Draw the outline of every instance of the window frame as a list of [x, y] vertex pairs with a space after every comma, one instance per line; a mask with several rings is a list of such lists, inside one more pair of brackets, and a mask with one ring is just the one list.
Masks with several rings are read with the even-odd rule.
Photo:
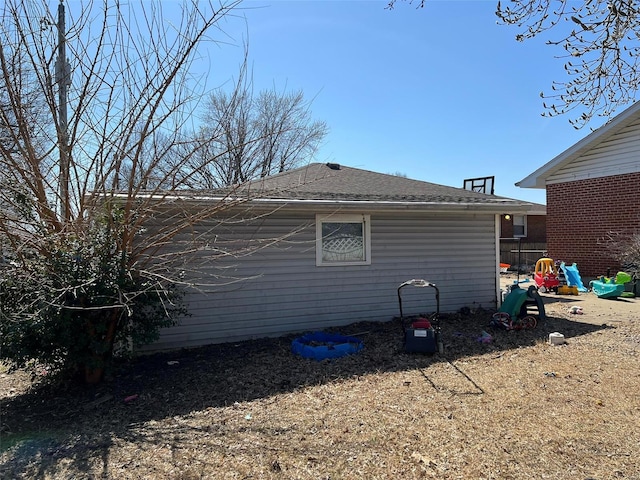
[[[512, 220], [513, 238], [523, 238], [527, 237], [527, 215], [512, 215]], [[522, 227], [523, 234], [516, 234], [516, 227]], [[517, 219], [522, 219], [522, 223], [515, 223]]]
[[[371, 264], [371, 228], [370, 215], [366, 214], [316, 214], [316, 266], [321, 267], [346, 266], [359, 266]], [[323, 244], [322, 227], [324, 223], [358, 223], [362, 225], [363, 247], [364, 260], [351, 261], [341, 260], [328, 261], [323, 259]]]

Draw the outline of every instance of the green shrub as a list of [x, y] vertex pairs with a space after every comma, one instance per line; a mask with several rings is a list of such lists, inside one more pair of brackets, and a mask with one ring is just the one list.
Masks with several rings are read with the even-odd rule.
[[43, 244], [33, 246], [28, 255], [21, 255], [19, 261], [5, 261], [0, 267], [0, 360], [7, 361], [12, 369], [39, 366], [55, 372], [79, 372], [89, 381], [98, 381], [111, 360], [116, 346], [125, 354], [128, 348], [150, 343], [157, 339], [161, 328], [175, 325], [179, 317], [186, 314], [182, 290], [173, 284], [145, 277], [143, 271], [138, 271], [128, 252], [121, 248], [123, 235], [128, 232], [116, 210], [100, 216], [79, 233], [67, 233], [48, 237]]

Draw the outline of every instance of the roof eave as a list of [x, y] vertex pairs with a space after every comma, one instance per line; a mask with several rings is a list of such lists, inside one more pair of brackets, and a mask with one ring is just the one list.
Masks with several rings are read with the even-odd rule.
[[184, 202], [195, 205], [204, 205], [219, 202], [228, 204], [230, 208], [246, 208], [281, 209], [304, 211], [323, 209], [360, 210], [383, 212], [388, 211], [408, 211], [417, 212], [421, 211], [438, 212], [462, 212], [495, 214], [514, 213], [521, 213], [525, 214], [533, 208], [533, 204], [510, 199], [497, 199], [486, 202], [470, 202], [406, 201], [354, 200], [322, 199], [250, 198], [199, 195], [180, 195], [175, 193], [170, 195], [143, 195], [148, 198], [157, 197], [157, 201], [169, 204], [176, 202]]
[[415, 211], [421, 210], [436, 211], [478, 211], [504, 213], [508, 211], [527, 211], [531, 204], [508, 201], [487, 203], [475, 202], [445, 202], [423, 201], [404, 202], [400, 201], [375, 201], [327, 200], [301, 200], [279, 199], [256, 199], [252, 203], [257, 204], [272, 205], [276, 204], [280, 206], [297, 207], [307, 209], [317, 207], [337, 207], [351, 209], [383, 211], [406, 211], [410, 210]]
[[640, 116], [640, 101], [635, 103], [605, 124], [591, 133], [520, 181], [515, 183], [516, 186], [523, 188], [546, 188], [546, 178], [565, 165], [574, 160], [613, 134], [622, 126], [626, 125], [628, 121], [636, 116]]
[[[514, 213], [527, 213], [533, 205], [525, 202], [516, 202], [509, 200], [488, 203], [474, 202], [448, 202], [418, 201], [409, 202], [395, 201], [312, 200], [296, 199], [273, 199], [263, 198], [261, 199], [253, 199], [244, 204], [253, 207], [276, 208], [285, 208], [291, 210], [305, 211], [319, 209], [333, 209], [383, 212], [388, 211], [401, 211], [458, 212], [487, 213], [493, 214]], [[209, 197], [209, 199], [191, 200], [209, 202], [217, 200]], [[219, 201], [228, 200], [220, 198]]]

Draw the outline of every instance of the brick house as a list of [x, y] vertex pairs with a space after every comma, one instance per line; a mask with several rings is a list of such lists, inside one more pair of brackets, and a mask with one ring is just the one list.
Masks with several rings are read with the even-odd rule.
[[577, 263], [583, 277], [590, 278], [619, 270], [621, 266], [612, 256], [606, 245], [607, 235], [611, 232], [624, 235], [640, 232], [640, 101], [630, 107], [516, 184], [524, 188], [546, 188], [547, 214], [546, 218], [548, 255], [553, 259]]
[[510, 214], [501, 216], [500, 225], [500, 262], [510, 264], [514, 269], [517, 264], [523, 267], [532, 267], [538, 259], [546, 254], [546, 205], [532, 203], [525, 214]]
[[[546, 206], [541, 204], [531, 203], [527, 208], [526, 212], [516, 213], [506, 211], [500, 216], [499, 241], [499, 253], [500, 263], [510, 265], [512, 270], [516, 270], [516, 265], [523, 269], [533, 268], [537, 259], [546, 254]], [[494, 195], [495, 176], [482, 177], [465, 179], [462, 187], [466, 190]]]
[[501, 239], [516, 238], [522, 238], [522, 242], [535, 243], [546, 243], [546, 209], [545, 205], [537, 204], [530, 204], [532, 205], [524, 215], [508, 215], [509, 219], [505, 214], [501, 218]]

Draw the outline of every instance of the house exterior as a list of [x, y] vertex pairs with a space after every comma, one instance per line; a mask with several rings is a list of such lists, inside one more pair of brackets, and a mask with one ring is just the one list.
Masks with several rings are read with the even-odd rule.
[[[244, 202], [200, 223], [184, 235], [195, 236], [208, 245], [200, 254], [218, 256], [210, 267], [219, 280], [216, 284], [205, 285], [187, 295], [191, 316], [184, 318], [180, 325], [164, 330], [153, 349], [172, 349], [317, 330], [363, 321], [388, 321], [399, 314], [397, 287], [411, 278], [423, 278], [438, 285], [440, 295], [440, 312], [454, 312], [465, 306], [495, 308], [499, 297], [499, 242], [500, 218], [506, 212], [523, 214], [531, 206], [526, 202], [332, 164], [314, 164], [260, 180], [229, 194], [237, 198], [247, 195]], [[404, 314], [435, 312], [437, 307], [433, 289], [413, 287], [402, 291]], [[186, 192], [177, 200], [190, 210], [222, 201], [221, 192]]]
[[611, 231], [624, 236], [640, 230], [640, 101], [636, 103], [516, 184], [524, 188], [546, 188], [547, 210], [547, 241], [548, 255], [554, 259], [577, 264], [582, 276], [588, 279], [603, 275], [610, 271], [614, 273], [621, 267], [611, 255], [606, 245], [606, 238]]
[[501, 216], [500, 241], [500, 262], [511, 265], [513, 270], [519, 265], [523, 268], [533, 267], [538, 259], [545, 255], [547, 251], [546, 240], [546, 205], [532, 203], [526, 213], [521, 215], [509, 214]]

